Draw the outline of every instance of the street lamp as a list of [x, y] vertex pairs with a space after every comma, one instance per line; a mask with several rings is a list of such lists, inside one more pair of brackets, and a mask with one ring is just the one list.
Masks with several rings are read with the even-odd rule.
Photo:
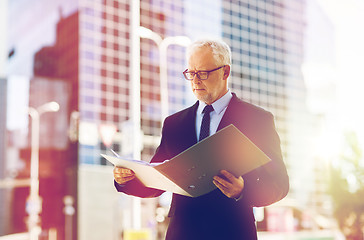
[[[187, 37], [170, 37], [163, 39], [157, 34], [146, 28], [140, 26], [140, 0], [135, 1], [131, 1], [130, 14], [130, 64], [131, 102], [130, 111], [133, 133], [133, 159], [141, 159], [141, 145], [142, 141], [141, 137], [141, 122], [140, 77], [140, 38], [149, 38], [154, 41], [158, 46], [160, 54], [160, 70], [161, 102], [161, 125], [164, 119], [168, 114], [168, 94], [166, 56], [167, 47], [171, 44], [187, 45], [189, 42], [189, 38], [186, 42]], [[138, 198], [133, 198], [132, 205], [132, 209], [133, 215], [132, 220], [132, 224], [135, 229], [141, 229], [141, 200]]]
[[139, 26], [138, 30], [138, 34], [140, 38], [144, 38], [149, 39], [155, 42], [158, 47], [159, 52], [160, 72], [160, 83], [161, 105], [161, 125], [164, 120], [168, 115], [169, 108], [168, 91], [168, 82], [167, 59], [167, 50], [168, 46], [173, 45], [178, 45], [187, 47], [192, 41], [186, 36], [175, 36], [167, 37], [163, 39], [160, 35], [145, 27]]
[[[133, 135], [133, 159], [141, 159], [141, 109], [140, 102], [141, 104], [140, 95], [140, 39], [137, 32], [140, 25], [140, 0], [132, 0], [130, 6], [130, 63], [130, 76], [131, 90], [130, 94], [131, 98], [130, 111], [130, 119], [132, 123]], [[135, 229], [141, 229], [141, 199], [134, 197], [132, 200], [132, 224]]]
[[43, 113], [50, 112], [57, 112], [61, 106], [56, 102], [52, 101], [44, 104], [38, 107], [39, 108], [28, 107], [28, 113], [32, 120], [31, 125], [31, 150], [30, 173], [30, 194], [27, 203], [26, 209], [29, 215], [28, 224], [29, 232], [30, 236], [30, 240], [38, 240], [39, 235], [41, 232], [41, 228], [38, 224], [40, 219], [39, 215], [41, 211], [41, 199], [39, 195], [39, 146], [40, 124], [40, 117]]

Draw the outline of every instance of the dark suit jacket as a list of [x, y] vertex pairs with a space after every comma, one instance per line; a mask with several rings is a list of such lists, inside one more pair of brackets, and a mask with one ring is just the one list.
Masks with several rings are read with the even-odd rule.
[[[282, 159], [279, 137], [275, 129], [273, 115], [261, 108], [240, 100], [234, 94], [219, 125], [218, 130], [233, 124], [271, 158], [271, 162], [243, 176], [245, 183], [242, 198], [238, 201], [228, 198], [217, 189], [205, 195], [195, 198], [174, 194], [169, 214], [171, 219], [167, 234], [167, 239], [175, 240], [208, 239], [244, 239], [253, 240], [257, 238], [254, 218], [252, 207], [266, 206], [280, 200], [289, 192], [289, 182], [287, 172]], [[195, 124], [196, 111], [198, 107], [198, 101], [193, 106], [167, 117], [163, 126], [161, 142], [151, 162], [162, 162], [173, 157], [197, 143]], [[144, 187], [136, 178], [123, 187], [114, 184], [118, 190], [134, 196], [145, 197], [154, 197], [160, 195], [162, 191]]]

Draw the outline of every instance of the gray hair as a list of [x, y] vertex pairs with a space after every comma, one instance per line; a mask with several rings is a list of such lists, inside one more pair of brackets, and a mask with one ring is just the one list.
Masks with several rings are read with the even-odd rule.
[[219, 63], [225, 65], [231, 65], [231, 50], [229, 46], [224, 41], [217, 39], [201, 39], [192, 43], [187, 49], [187, 59], [189, 59], [192, 54], [197, 50], [204, 47], [210, 47], [214, 56], [215, 60]]

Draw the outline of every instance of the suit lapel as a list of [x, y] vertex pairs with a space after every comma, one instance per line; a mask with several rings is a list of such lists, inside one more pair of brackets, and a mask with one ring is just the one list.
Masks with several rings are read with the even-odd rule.
[[217, 129], [217, 131], [222, 129], [227, 126], [234, 123], [234, 118], [235, 106], [238, 100], [238, 99], [234, 93], [232, 93], [233, 95], [232, 99], [231, 99], [225, 112], [224, 115], [221, 120]]
[[186, 114], [186, 117], [184, 122], [183, 120], [184, 127], [181, 129], [185, 129], [185, 135], [188, 136], [185, 140], [191, 144], [191, 146], [196, 143], [197, 143], [196, 124], [196, 114], [199, 103], [198, 101], [192, 106], [191, 106]]

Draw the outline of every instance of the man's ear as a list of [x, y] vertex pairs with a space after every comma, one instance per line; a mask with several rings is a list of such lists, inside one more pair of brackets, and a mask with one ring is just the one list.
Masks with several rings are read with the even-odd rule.
[[223, 69], [224, 69], [224, 78], [222, 79], [227, 80], [228, 76], [229, 78], [230, 72], [230, 65], [225, 65]]

